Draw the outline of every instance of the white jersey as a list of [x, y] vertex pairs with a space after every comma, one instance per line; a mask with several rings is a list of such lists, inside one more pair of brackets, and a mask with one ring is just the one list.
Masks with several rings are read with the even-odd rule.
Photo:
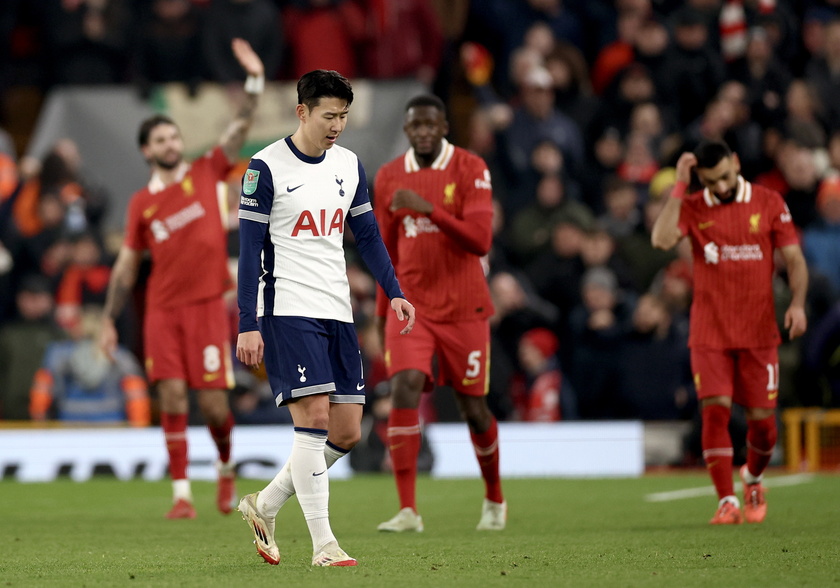
[[[259, 282], [256, 303], [257, 316], [297, 316], [353, 322], [343, 244], [346, 218], [372, 212], [364, 173], [356, 154], [335, 144], [318, 159], [303, 155], [287, 137], [268, 146], [253, 157], [243, 179], [239, 218], [267, 224], [268, 230], [259, 254], [262, 273]], [[241, 250], [239, 256], [256, 255], [255, 251]]]

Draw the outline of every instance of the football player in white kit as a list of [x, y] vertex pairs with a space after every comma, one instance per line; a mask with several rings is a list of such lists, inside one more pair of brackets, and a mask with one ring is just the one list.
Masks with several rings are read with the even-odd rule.
[[346, 124], [353, 93], [349, 81], [335, 71], [317, 70], [305, 74], [297, 83], [299, 126], [295, 133], [266, 147], [253, 157], [243, 179], [240, 207], [240, 247], [238, 291], [240, 318], [236, 355], [246, 365], [255, 366], [264, 360], [277, 405], [288, 405], [294, 422], [294, 439], [290, 457], [275, 478], [262, 491], [245, 496], [238, 507], [254, 534], [257, 551], [268, 563], [278, 565], [280, 557], [274, 536], [274, 521], [279, 508], [296, 492], [313, 541], [313, 566], [353, 566], [357, 563], [340, 548], [330, 528], [328, 513], [328, 468], [358, 442], [365, 394], [360, 352], [352, 314], [343, 247], [345, 223], [352, 229], [360, 254], [390, 300], [397, 319], [407, 321], [403, 334], [410, 332], [415, 320], [414, 307], [404, 298], [372, 212], [364, 169], [354, 153], [335, 144]]

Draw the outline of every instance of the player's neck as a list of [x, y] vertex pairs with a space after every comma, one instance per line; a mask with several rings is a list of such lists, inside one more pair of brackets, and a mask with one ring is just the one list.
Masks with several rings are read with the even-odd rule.
[[186, 162], [182, 161], [175, 168], [165, 168], [158, 166], [153, 166], [153, 178], [157, 180], [157, 182], [164, 186], [168, 186], [181, 180], [188, 165]]
[[315, 159], [319, 158], [325, 153], [324, 149], [307, 141], [300, 127], [296, 132], [291, 135], [291, 140], [295, 147], [304, 155]]

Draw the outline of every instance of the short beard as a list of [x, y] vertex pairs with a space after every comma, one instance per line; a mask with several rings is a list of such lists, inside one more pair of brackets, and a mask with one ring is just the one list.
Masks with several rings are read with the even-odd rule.
[[153, 159], [154, 165], [158, 167], [163, 169], [169, 171], [176, 169], [182, 162], [183, 158], [179, 156], [177, 160], [173, 164], [166, 161], [156, 158]]

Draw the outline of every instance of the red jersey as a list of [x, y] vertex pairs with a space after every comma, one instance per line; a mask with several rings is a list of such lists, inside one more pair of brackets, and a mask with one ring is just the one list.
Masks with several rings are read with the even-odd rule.
[[776, 321], [772, 282], [774, 271], [774, 249], [798, 243], [798, 238], [788, 209], [779, 193], [746, 181], [739, 175], [735, 202], [724, 204], [707, 190], [697, 192], [685, 198], [680, 211], [679, 229], [690, 238], [692, 244], [694, 289], [690, 318], [689, 346], [723, 349], [778, 346], [781, 340]]
[[219, 146], [191, 164], [185, 171], [180, 181], [159, 189], [154, 178], [147, 187], [136, 192], [129, 203], [127, 215], [125, 245], [136, 251], [149, 250], [152, 258], [152, 268], [147, 288], [148, 304], [161, 308], [171, 308], [219, 296], [233, 285], [227, 265], [227, 242], [221, 208], [227, 204], [217, 191], [217, 183], [224, 181], [232, 166]]
[[[413, 149], [383, 166], [375, 178], [375, 212], [384, 242], [393, 262], [399, 282], [409, 301], [430, 321], [448, 322], [486, 318], [494, 313], [480, 254], [469, 251], [455, 239], [444, 233], [439, 224], [458, 225], [466, 215], [477, 212], [486, 213], [486, 226], [481, 227], [482, 235], [486, 234], [489, 248], [492, 218], [492, 193], [489, 171], [481, 158], [444, 140], [440, 154], [431, 167], [421, 168], [417, 163]], [[400, 189], [413, 190], [434, 205], [435, 209], [429, 216], [407, 209], [389, 210], [395, 191]], [[377, 316], [386, 316], [389, 301], [379, 288], [377, 299]], [[455, 228], [459, 231], [469, 231], [470, 227], [461, 224]]]

